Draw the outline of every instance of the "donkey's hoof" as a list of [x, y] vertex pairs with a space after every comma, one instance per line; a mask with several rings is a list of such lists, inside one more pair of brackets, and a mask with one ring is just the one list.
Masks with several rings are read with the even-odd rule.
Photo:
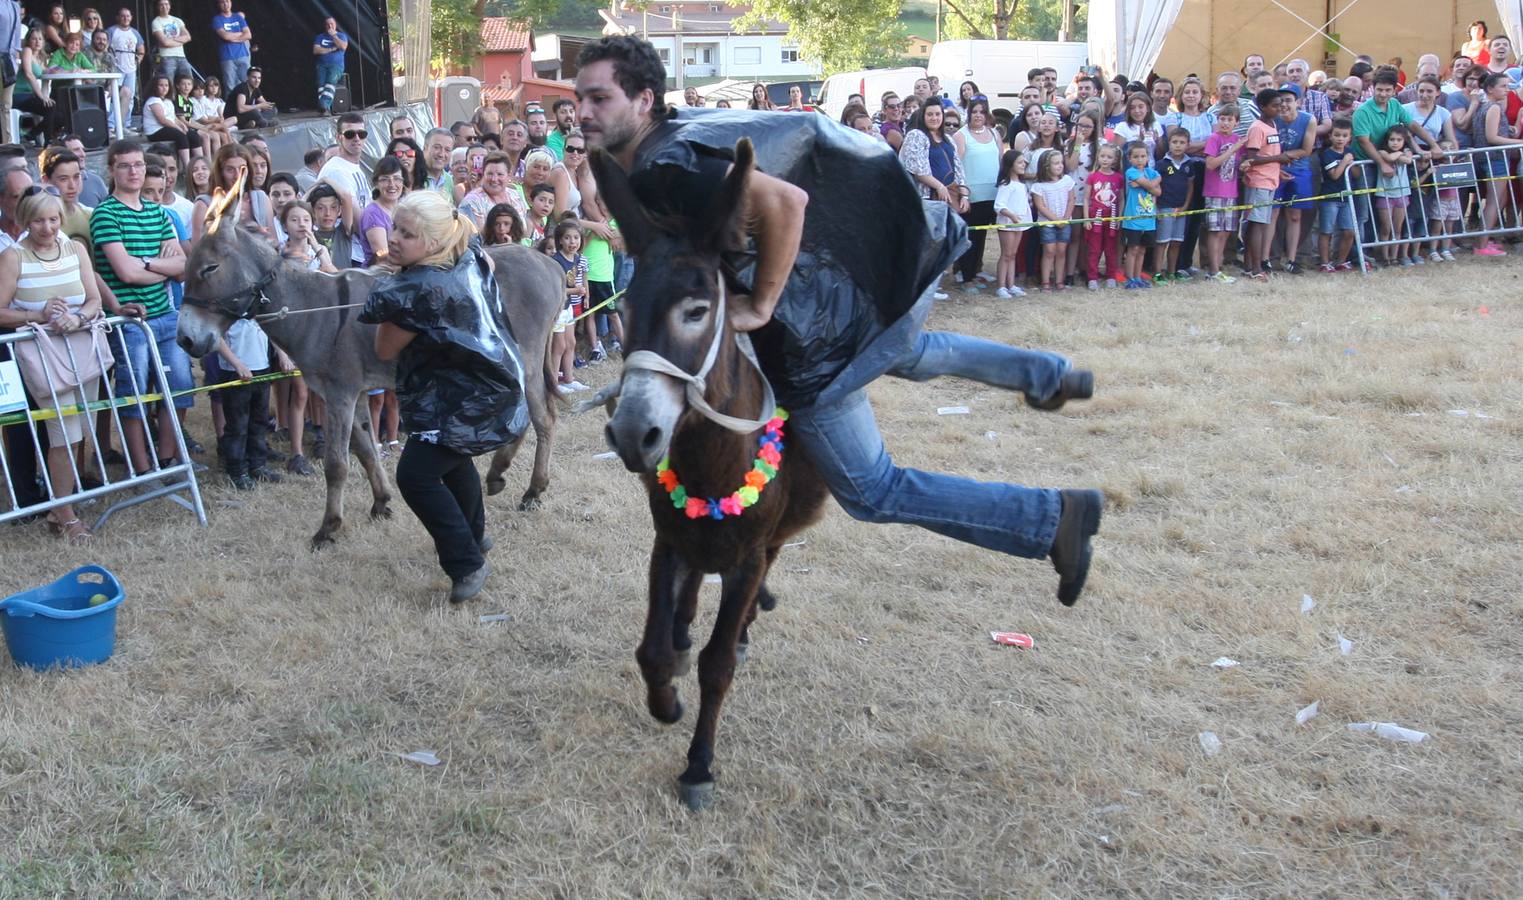
[[749, 647], [749, 643], [741, 643], [737, 645], [735, 657], [737, 666], [745, 663], [748, 657]]
[[766, 611], [773, 611], [777, 605], [777, 598], [763, 585], [758, 594], [758, 605], [761, 610]]
[[506, 487], [506, 479], [498, 477], [490, 477], [485, 481], [487, 496], [495, 496], [502, 492]]
[[673, 678], [679, 678], [684, 676], [689, 673], [691, 666], [691, 650], [685, 650], [677, 652], [673, 669]]
[[336, 542], [331, 532], [324, 531], [320, 531], [311, 538], [311, 548], [314, 552], [325, 549]]
[[679, 780], [679, 796], [684, 805], [690, 810], [696, 812], [702, 812], [713, 807], [715, 800], [715, 783], [712, 781], [690, 784]]
[[392, 512], [388, 504], [384, 503], [380, 503], [373, 506], [370, 511], [371, 520], [392, 519]]
[[538, 492], [524, 494], [518, 506], [519, 511], [527, 512], [537, 510], [543, 505]]

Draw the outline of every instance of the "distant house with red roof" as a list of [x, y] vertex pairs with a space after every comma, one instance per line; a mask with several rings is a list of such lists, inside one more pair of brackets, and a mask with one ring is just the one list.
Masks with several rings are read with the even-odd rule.
[[517, 87], [523, 80], [534, 76], [532, 57], [534, 38], [528, 24], [502, 17], [483, 17], [481, 26], [482, 52], [475, 65], [473, 74], [486, 86]]

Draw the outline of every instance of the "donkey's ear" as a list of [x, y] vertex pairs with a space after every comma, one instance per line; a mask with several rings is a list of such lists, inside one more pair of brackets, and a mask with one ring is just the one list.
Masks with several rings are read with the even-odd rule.
[[647, 213], [635, 195], [626, 172], [614, 159], [600, 148], [591, 148], [589, 162], [593, 172], [599, 197], [617, 222], [621, 234], [630, 251], [638, 258], [654, 238], [655, 229]]
[[713, 244], [717, 250], [731, 249], [742, 223], [746, 183], [754, 170], [755, 156], [753, 144], [748, 138], [742, 138], [736, 144], [733, 164], [705, 213], [705, 219], [699, 232], [704, 240]]

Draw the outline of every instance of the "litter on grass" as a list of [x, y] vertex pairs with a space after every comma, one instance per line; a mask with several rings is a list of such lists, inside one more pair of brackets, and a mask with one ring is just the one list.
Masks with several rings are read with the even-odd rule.
[[614, 460], [618, 458], [617, 453], [613, 451], [606, 451], [594, 455], [593, 458], [599, 460]]
[[965, 406], [948, 406], [937, 408], [937, 414], [941, 416], [954, 415], [966, 415], [970, 414], [970, 409]]
[[985, 432], [985, 438], [992, 442], [997, 441], [998, 437], [998, 432], [991, 430]]
[[1211, 665], [1216, 668], [1221, 669], [1225, 669], [1241, 665], [1237, 660], [1226, 657], [1218, 657]]
[[1208, 731], [1203, 731], [1198, 736], [1199, 743], [1204, 753], [1208, 757], [1213, 757], [1221, 752], [1223, 745], [1221, 740], [1214, 732]]
[[1027, 634], [1011, 632], [990, 631], [991, 639], [998, 644], [1013, 646], [1023, 649], [1034, 649], [1034, 638]]
[[1320, 701], [1314, 701], [1314, 702], [1298, 711], [1295, 717], [1297, 725], [1303, 725], [1308, 721], [1318, 715]]
[[512, 615], [505, 613], [500, 613], [496, 614], [488, 614], [479, 616], [478, 622], [482, 624], [512, 621]]
[[440, 765], [442, 761], [431, 751], [420, 750], [405, 754], [399, 754], [401, 759], [431, 767]]
[[1302, 615], [1309, 615], [1316, 606], [1315, 600], [1309, 595], [1303, 594], [1301, 602], [1300, 611]]
[[1352, 723], [1348, 725], [1349, 730], [1359, 732], [1372, 732], [1381, 737], [1395, 741], [1413, 743], [1421, 743], [1429, 737], [1428, 733], [1403, 727], [1390, 722], [1364, 722], [1362, 723]]
[[1354, 642], [1344, 636], [1340, 633], [1336, 633], [1337, 638], [1341, 654], [1345, 656], [1351, 655], [1354, 647]]

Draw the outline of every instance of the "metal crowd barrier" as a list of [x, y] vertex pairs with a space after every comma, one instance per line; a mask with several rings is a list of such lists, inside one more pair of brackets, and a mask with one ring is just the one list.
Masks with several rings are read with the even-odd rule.
[[[41, 355], [47, 391], [45, 402], [37, 403], [22, 383], [19, 367], [13, 359], [0, 363], [0, 421], [4, 424], [5, 453], [0, 453], [0, 472], [4, 485], [0, 523], [35, 515], [65, 504], [81, 504], [99, 499], [116, 498], [93, 523], [92, 530], [98, 532], [117, 511], [165, 496], [194, 513], [202, 526], [207, 523], [199, 488], [177, 415], [173, 415], [175, 448], [174, 464], [160, 466], [153, 401], [173, 405], [168, 390], [169, 382], [150, 329], [145, 321], [123, 317], [110, 317], [106, 339], [95, 343], [96, 363], [105, 362], [100, 346], [108, 341], [119, 366], [126, 366], [134, 384], [140, 383], [129, 355], [121, 351], [120, 329], [135, 328], [143, 331], [157, 394], [117, 397], [108, 367], [102, 364], [101, 399], [84, 407], [60, 399], [58, 381], [46, 354]], [[65, 495], [55, 494], [48, 472], [47, 457], [38, 433], [48, 419], [61, 420], [70, 415], [81, 416], [82, 446], [88, 448], [103, 483], [97, 487], [85, 488], [75, 451], [68, 454], [73, 489]], [[45, 500], [22, 506], [11, 467], [12, 441], [29, 441]], [[150, 468], [138, 472], [128, 451], [120, 410], [126, 406], [133, 406], [140, 413]], [[126, 459], [126, 477], [112, 479], [96, 431], [96, 417], [99, 410], [105, 410], [114, 438]], [[13, 353], [17, 346], [37, 339], [29, 329], [0, 336], [0, 345]], [[65, 343], [71, 366], [79, 370], [72, 348]], [[65, 386], [64, 393], [72, 395], [75, 389]]]
[[[1523, 235], [1523, 216], [1516, 191], [1520, 152], [1517, 147], [1487, 147], [1447, 151], [1446, 159], [1435, 165], [1408, 164], [1404, 173], [1411, 186], [1403, 227], [1386, 238], [1380, 235], [1379, 166], [1374, 160], [1358, 160], [1344, 173], [1344, 187], [1356, 218], [1355, 241], [1356, 253], [1362, 270], [1371, 250], [1415, 242], [1424, 257], [1445, 240], [1454, 242], [1454, 250], [1469, 250], [1478, 243], [1502, 236]], [[1442, 232], [1435, 233], [1434, 224], [1440, 216], [1440, 192], [1456, 191], [1459, 208], [1459, 220], [1441, 221]], [[1486, 225], [1493, 214], [1489, 207], [1495, 209], [1494, 225]]]

